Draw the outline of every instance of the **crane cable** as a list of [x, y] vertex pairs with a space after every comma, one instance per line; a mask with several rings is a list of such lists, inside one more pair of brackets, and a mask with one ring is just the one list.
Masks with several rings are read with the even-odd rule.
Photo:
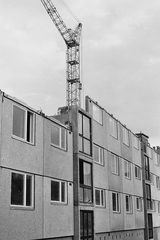
[[63, 0], [56, 0], [65, 8], [66, 8], [67, 11], [70, 12], [70, 13], [75, 20], [79, 23], [80, 23], [80, 21], [72, 11], [68, 6]]

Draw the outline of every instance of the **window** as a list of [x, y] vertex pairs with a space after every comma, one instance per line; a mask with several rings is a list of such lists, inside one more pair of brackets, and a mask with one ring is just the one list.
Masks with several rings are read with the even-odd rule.
[[153, 200], [147, 200], [147, 209], [151, 211], [155, 211], [155, 201]]
[[66, 182], [63, 181], [51, 180], [51, 200], [52, 202], [67, 203], [67, 193]]
[[19, 139], [21, 139], [25, 141], [33, 144], [34, 142], [34, 115], [33, 113], [29, 111], [19, 107], [15, 105], [13, 105], [13, 123], [12, 134], [18, 138]]
[[158, 201], [158, 212], [160, 215], [160, 201]]
[[147, 150], [147, 154], [150, 156], [148, 157], [152, 159], [152, 150], [148, 145]]
[[139, 149], [139, 141], [138, 137], [134, 136], [134, 147], [137, 149]]
[[91, 119], [88, 117], [79, 112], [79, 149], [80, 151], [89, 155], [91, 155]]
[[159, 155], [155, 152], [153, 150], [153, 158], [155, 162], [156, 165], [159, 165]]
[[96, 145], [94, 145], [94, 161], [102, 165], [103, 165], [104, 161], [104, 153], [103, 148], [100, 147]]
[[93, 224], [94, 226], [94, 216], [93, 211], [80, 211], [80, 239], [83, 240], [93, 240], [94, 238], [94, 232], [93, 228], [94, 230]]
[[124, 166], [125, 176], [127, 179], [131, 179], [131, 163], [127, 161], [124, 160]]
[[152, 239], [153, 237], [153, 227], [152, 214], [147, 214], [148, 216], [148, 225], [149, 235], [149, 239]]
[[51, 144], [60, 148], [66, 150], [66, 129], [57, 125], [51, 125]]
[[118, 156], [111, 153], [111, 172], [114, 174], [119, 175], [119, 157]]
[[147, 209], [152, 209], [152, 205], [151, 196], [151, 189], [149, 184], [146, 184], [146, 193], [147, 205]]
[[145, 156], [144, 155], [145, 163], [145, 179], [149, 181], [150, 181], [150, 171], [149, 162], [149, 158]]
[[110, 129], [110, 133], [113, 137], [118, 138], [117, 124], [117, 122], [114, 118], [110, 117], [109, 118], [109, 123]]
[[136, 166], [135, 167], [135, 178], [140, 180], [141, 178], [141, 171], [140, 167]]
[[154, 184], [154, 176], [151, 172], [150, 174], [150, 182], [153, 186]]
[[149, 184], [146, 184], [146, 196], [148, 200], [151, 200], [151, 189]]
[[157, 175], [156, 177], [156, 186], [159, 191], [160, 189], [160, 179]]
[[132, 196], [128, 195], [125, 196], [126, 202], [126, 212], [128, 213], [132, 213]]
[[100, 107], [93, 103], [93, 119], [102, 125], [102, 115], [103, 117], [102, 113], [102, 109]]
[[11, 206], [28, 207], [33, 207], [33, 203], [34, 187], [34, 180], [33, 175], [21, 173], [13, 172], [11, 174]]
[[94, 202], [91, 200], [93, 199], [92, 194], [93, 196], [92, 191], [92, 168], [91, 164], [80, 160], [79, 165], [79, 172], [80, 188], [80, 201], [86, 203], [90, 203]]
[[137, 211], [142, 211], [142, 198], [138, 197], [136, 197], [136, 205]]
[[104, 190], [99, 189], [95, 189], [95, 202], [96, 206], [100, 206], [104, 207], [105, 205]]
[[113, 191], [112, 196], [112, 208], [113, 212], [120, 212], [120, 194], [118, 193], [114, 193]]
[[122, 129], [123, 129], [123, 143], [128, 146], [129, 146], [129, 133], [128, 128], [127, 130], [124, 126]]

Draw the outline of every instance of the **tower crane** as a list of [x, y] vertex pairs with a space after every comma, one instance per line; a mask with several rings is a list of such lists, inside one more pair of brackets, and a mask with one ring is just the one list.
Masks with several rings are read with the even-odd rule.
[[57, 28], [65, 42], [67, 47], [66, 56], [67, 69], [66, 72], [66, 77], [67, 85], [66, 83], [67, 89], [67, 95], [66, 99], [68, 107], [68, 108], [73, 105], [81, 106], [81, 95], [80, 95], [82, 88], [82, 84], [80, 80], [80, 39], [82, 27], [82, 23], [79, 23], [75, 29], [75, 30], [68, 28], [67, 27], [51, 0], [41, 0], [42, 3], [50, 17], [53, 22]]

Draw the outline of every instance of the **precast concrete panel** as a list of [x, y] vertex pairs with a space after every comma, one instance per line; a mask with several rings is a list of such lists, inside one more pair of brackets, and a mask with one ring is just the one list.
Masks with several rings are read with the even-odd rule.
[[42, 177], [38, 176], [35, 176], [35, 185], [34, 202], [34, 206], [32, 209], [28, 209], [24, 207], [13, 206], [15, 207], [10, 206], [11, 202], [11, 174], [12, 170], [2, 168], [1, 171], [1, 180], [0, 184], [1, 192], [0, 223], [0, 239], [7, 240], [11, 240], [15, 239], [18, 240], [39, 239], [43, 237], [42, 230], [43, 215], [42, 210]]

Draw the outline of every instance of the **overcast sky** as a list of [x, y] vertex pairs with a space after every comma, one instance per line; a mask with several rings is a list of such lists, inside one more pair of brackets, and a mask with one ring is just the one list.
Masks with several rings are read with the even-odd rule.
[[[142, 131], [144, 134], [148, 135], [151, 146], [160, 145], [160, 36], [160, 0], [65, 0], [65, 2], [83, 24], [82, 37], [82, 69], [83, 97], [82, 106], [84, 103], [84, 96], [88, 95], [135, 133]], [[58, 107], [66, 105], [66, 60], [65, 58], [66, 46], [61, 36], [45, 10], [40, 0], [6, 0], [0, 2], [0, 89], [6, 93], [21, 100], [37, 110], [41, 109], [45, 114], [50, 115], [57, 113]], [[52, 0], [67, 26], [73, 29], [78, 24], [69, 12], [56, 0]]]

